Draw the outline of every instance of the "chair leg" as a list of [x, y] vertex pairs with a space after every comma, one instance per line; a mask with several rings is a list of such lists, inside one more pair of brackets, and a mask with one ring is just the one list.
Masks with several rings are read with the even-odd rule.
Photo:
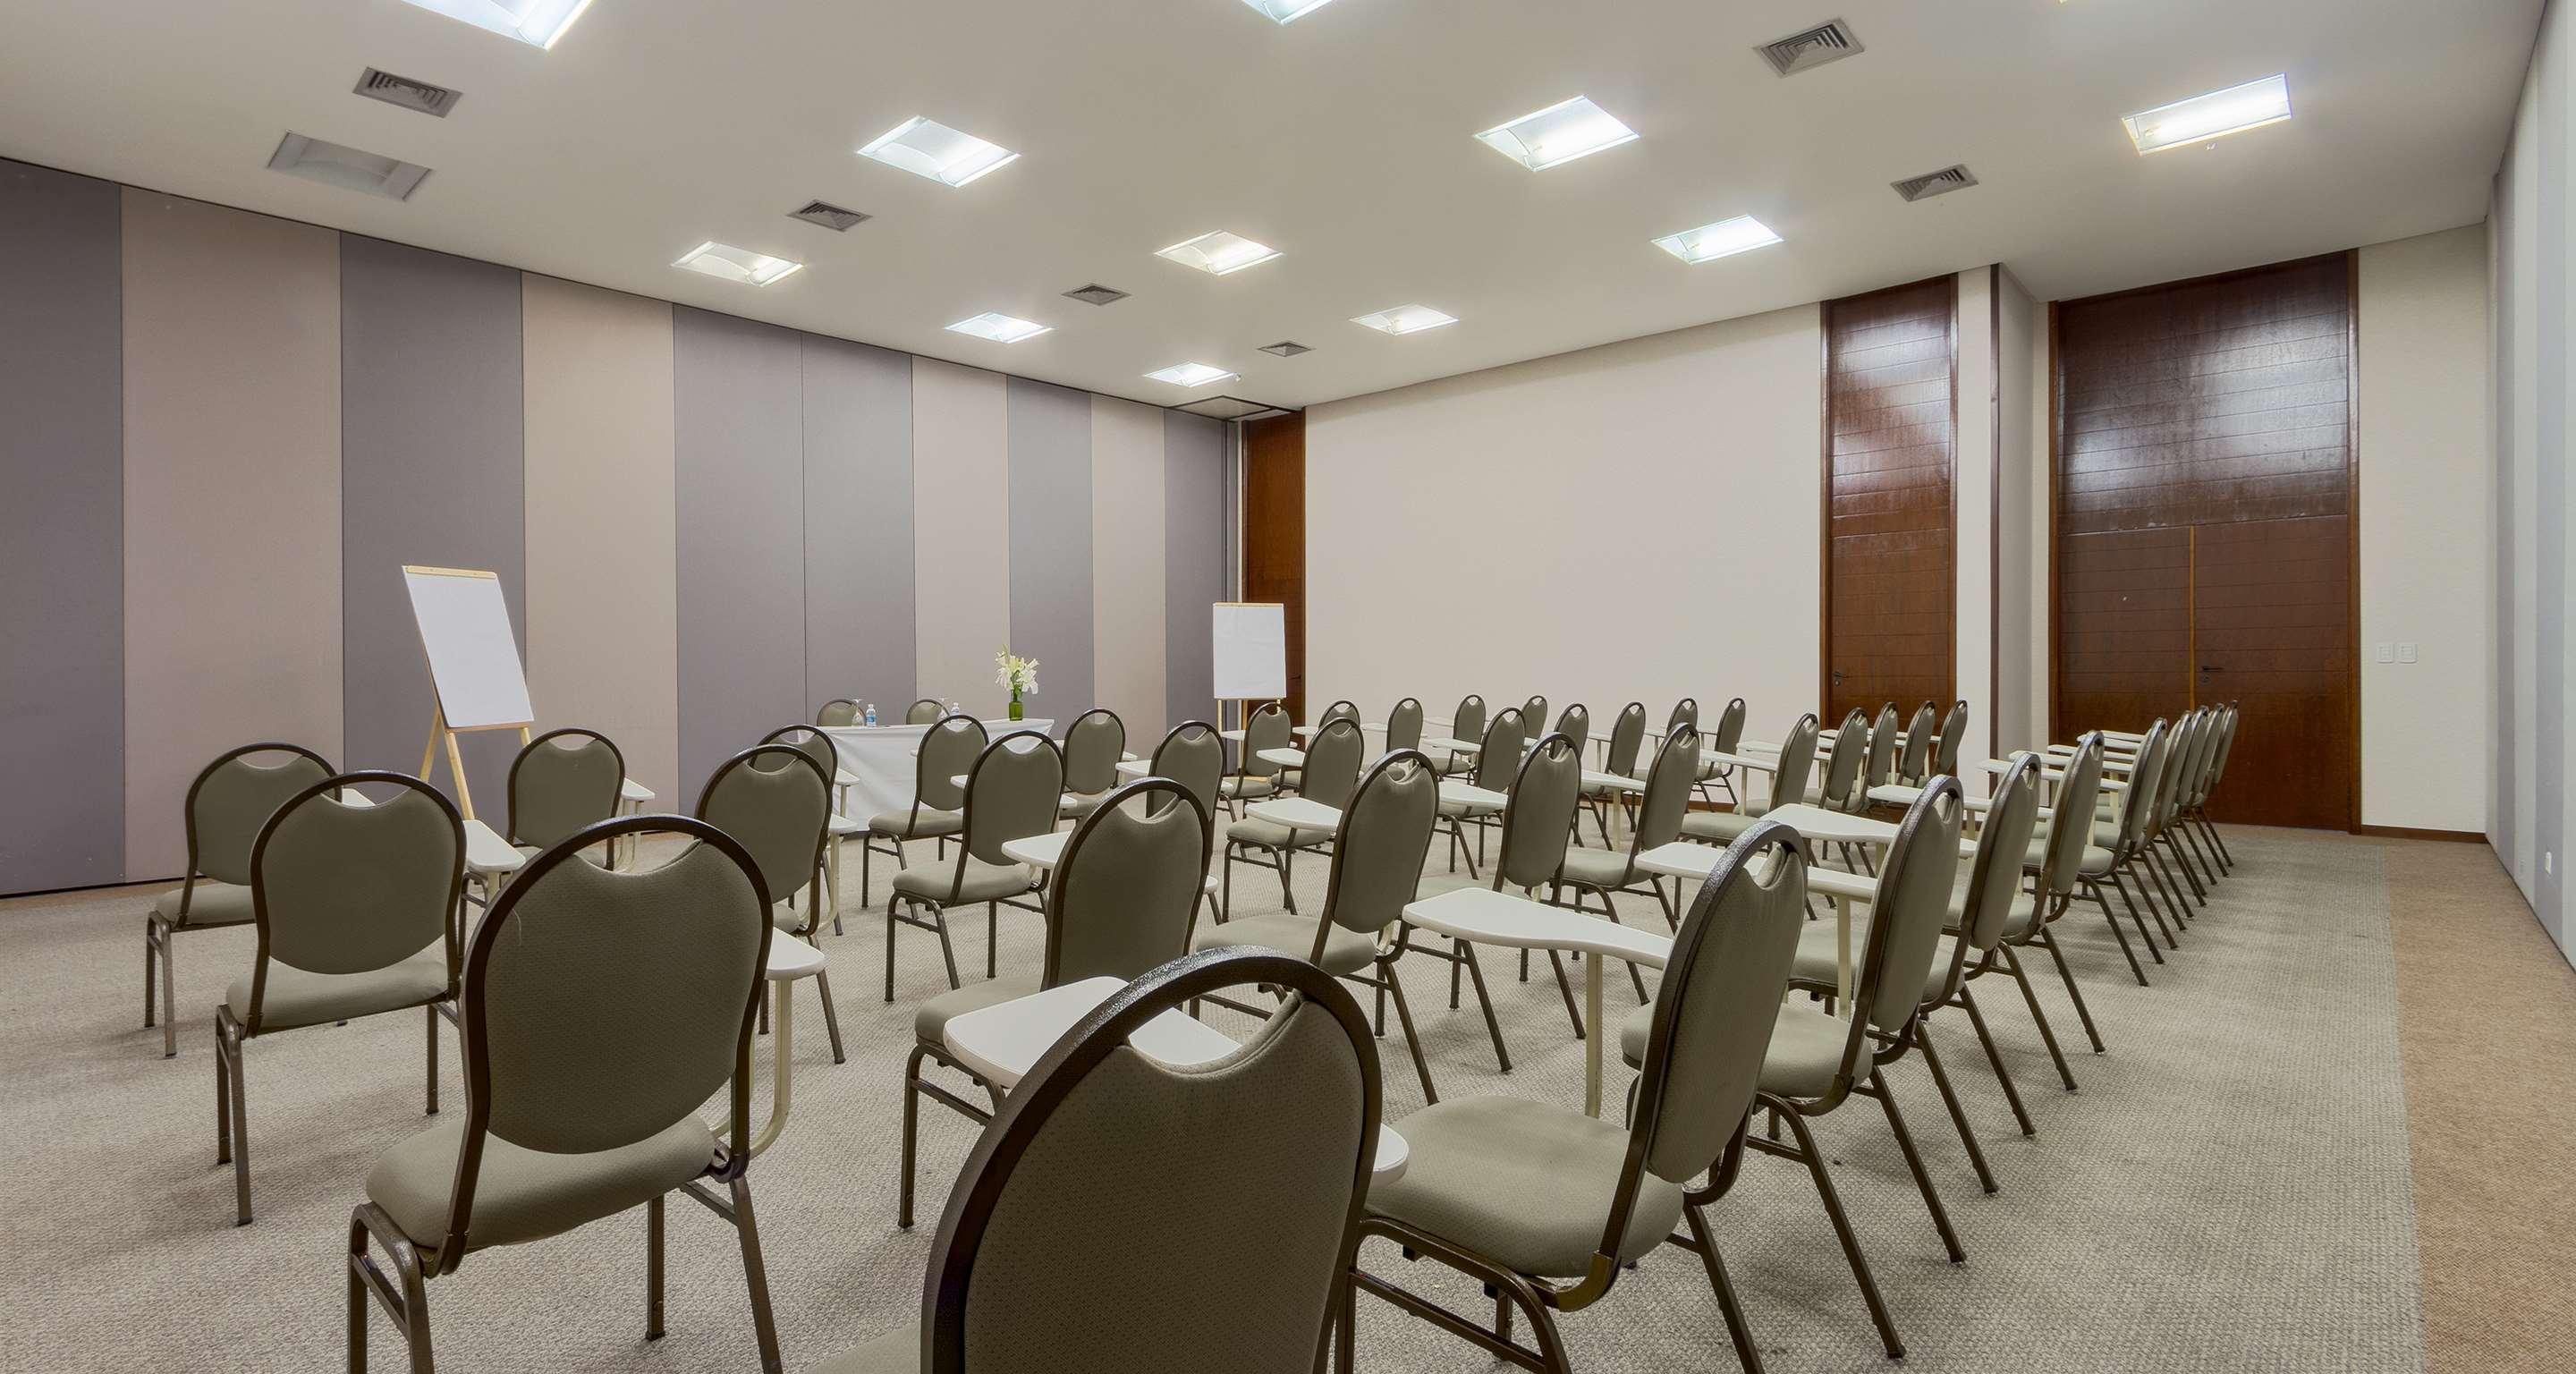
[[[2145, 987], [2150, 985], [2125, 932], [2119, 924], [2100, 885], [2087, 878], [2083, 884], [2086, 893], [2102, 911], [2139, 985]], [[2162, 958], [2150, 942], [2150, 951], [2161, 964]]]
[[1497, 1057], [1499, 1073], [1510, 1073], [1511, 1067], [1498, 1020], [1493, 1010], [1485, 981], [1472, 943], [1461, 940], [1456, 942], [1457, 952], [1462, 955], [1481, 1007]]
[[897, 918], [896, 913], [899, 896], [890, 896], [885, 917], [884, 1001], [889, 1004], [894, 1001], [894, 972]]
[[1221, 859], [1222, 881], [1222, 893], [1217, 916], [1218, 924], [1225, 924], [1231, 917], [1231, 874], [1234, 863], [1233, 847], [1229, 845], [1224, 848]]
[[237, 1212], [236, 1226], [248, 1225], [253, 1221], [247, 1141], [246, 1104], [246, 1083], [242, 1061], [242, 1041], [230, 1035], [223, 1024], [229, 1016], [219, 1016], [216, 1032], [219, 1103], [228, 1101], [229, 1111], [219, 1104], [219, 1130], [228, 1114], [230, 1133], [218, 1163], [229, 1160], [235, 1172]]
[[1771, 1117], [1773, 1129], [1785, 1119], [1795, 1138], [1799, 1157], [1806, 1164], [1886, 1352], [1890, 1359], [1901, 1359], [1906, 1352], [1834, 1186], [1826, 1163], [1803, 1116], [1794, 1110], [1774, 1106]]
[[156, 919], [147, 915], [144, 925], [143, 960], [143, 1028], [149, 1029], [155, 1026], [157, 1018], [155, 975], [157, 958], [156, 941]]
[[1764, 1367], [1758, 1347], [1751, 1334], [1736, 1293], [1728, 1276], [1710, 1226], [1700, 1205], [1684, 1202], [1684, 1215], [1703, 1261], [1741, 1366], [1747, 1374], [1760, 1374]]
[[[351, 1374], [364, 1374], [367, 1368], [368, 1302], [370, 1295], [403, 1323], [410, 1374], [435, 1374], [424, 1278], [416, 1249], [373, 1204], [364, 1204], [353, 1211], [349, 1232], [347, 1361]], [[396, 1272], [389, 1281], [369, 1253], [370, 1238], [381, 1243]]]
[[944, 907], [933, 906], [931, 910], [931, 917], [940, 941], [942, 954], [952, 991], [962, 987], [962, 981], [957, 968]]
[[987, 981], [997, 978], [998, 928], [998, 902], [988, 902]]
[[[828, 1037], [833, 1053], [833, 1060], [836, 1065], [846, 1063], [841, 1033], [837, 1023], [837, 1016], [834, 999], [830, 988], [827, 970], [816, 973], [816, 984], [821, 1001]], [[793, 996], [792, 985], [783, 995]]]
[[[2127, 909], [2142, 941], [2149, 949], [2156, 962], [2160, 964], [2165, 962], [2158, 943], [2148, 931], [2137, 904], [2116, 869], [2103, 876], [2111, 888], [2122, 897], [2123, 906]], [[2156, 916], [2159, 927], [2164, 925], [2160, 911]], [[2146, 895], [2142, 887], [2139, 895]]]
[[764, 1374], [783, 1374], [784, 1367], [779, 1348], [753, 1206], [747, 1177], [737, 1176], [730, 1182], [733, 1217], [741, 1244], [747, 1287], [755, 1325], [756, 1338]]
[[[2178, 949], [2177, 932], [2188, 925], [2183, 906], [2175, 894], [2164, 883], [2154, 862], [2154, 854], [2151, 846], [2131, 861], [2131, 871], [2137, 875], [2141, 897], [2152, 915], [2169, 948]], [[2170, 910], [2173, 922], [2168, 926], [2166, 916]]]
[[175, 943], [176, 927], [165, 927], [159, 949], [162, 1008], [162, 1023], [165, 1033], [165, 1058], [174, 1058], [177, 1054], [176, 1019], [176, 988]]
[[1990, 1195], [1999, 1191], [1999, 1186], [1984, 1156], [1979, 1142], [1932, 1043], [1927, 1023], [1918, 1022], [1915, 1036], [1916, 1046], [1922, 1050], [1924, 1061], [1957, 1131], [1983, 1190]]
[[2008, 944], [2001, 946], [2007, 967], [2022, 994], [2040, 1032], [2044, 1043], [2067, 1091], [2077, 1091], [2077, 1084], [2047, 1017], [2014, 947]]
[[2095, 1054], [2106, 1053], [2106, 1048], [2068, 963], [2047, 925], [2042, 923], [2037, 936], [2050, 953], [2072, 1002], [2086, 1031]]
[[[1960, 992], [1961, 1004], [1966, 1010], [1972, 1026], [1996, 1076], [2023, 1135], [2036, 1135], [2035, 1126], [2024, 1105], [2013, 1080], [2000, 1056], [1998, 1047], [1971, 989], [1963, 985]], [[2053, 1037], [2049, 1046], [2054, 1051]], [[2045, 1034], [2044, 1017], [2041, 1023]], [[2036, 1009], [2035, 998], [2031, 1004]]]
[[918, 1084], [922, 1061], [928, 1050], [917, 1044], [908, 1057], [904, 1073], [898, 1221], [899, 1228], [910, 1229], [913, 1224], [917, 1145], [919, 1094]]
[[1276, 862], [1285, 906], [1292, 915], [1298, 913], [1291, 884], [1291, 879], [1294, 845], [1277, 851]]
[[2184, 852], [2173, 830], [2169, 828], [2158, 836], [2157, 843], [2162, 844], [2172, 857], [2170, 865], [2159, 855], [2158, 866], [2166, 874], [2168, 885], [2172, 884], [2174, 872], [2178, 871], [2188, 887], [2197, 909], [2206, 911], [2210, 894]]
[[1964, 1263], [1965, 1255], [1911, 1136], [1881, 1074], [1873, 1070], [1871, 1081], [1875, 1096], [1880, 1104], [1944, 1243], [1951, 1263]]
[[647, 1203], [646, 1341], [655, 1341], [664, 1337], [665, 1243], [665, 1197], [657, 1195]]
[[2222, 863], [2231, 874], [2234, 866], [2231, 852], [2227, 849], [2219, 832], [2212, 821], [2203, 813], [2196, 818], [2220, 856]]
[[426, 1054], [425, 1115], [436, 1115], [439, 1110], [439, 1093], [438, 1051], [440, 1015], [437, 1003], [424, 1006]]
[[1587, 1030], [1573, 993], [1559, 952], [1552, 949], [1547, 952], [1577, 1040], [1581, 1042], [1586, 1036]]
[[1426, 1105], [1437, 1103], [1438, 1097], [1404, 990], [1398, 977], [1395, 958], [1382, 956], [1378, 961], [1381, 997], [1391, 993], [1399, 1024], [1406, 1039], [1422, 1086]]

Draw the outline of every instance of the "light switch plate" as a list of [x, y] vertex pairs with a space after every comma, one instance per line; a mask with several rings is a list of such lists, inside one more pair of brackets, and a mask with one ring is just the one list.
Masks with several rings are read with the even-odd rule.
[[2376, 646], [2376, 661], [2385, 664], [2394, 662], [2395, 658], [2392, 644], [2388, 642], [2379, 642]]
[[2418, 660], [2418, 645], [2413, 642], [2400, 642], [2398, 646], [2398, 662], [2406, 664], [2415, 664]]

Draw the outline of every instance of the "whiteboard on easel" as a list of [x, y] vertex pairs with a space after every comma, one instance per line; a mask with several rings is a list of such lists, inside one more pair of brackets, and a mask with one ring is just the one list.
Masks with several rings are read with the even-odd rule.
[[444, 722], [451, 732], [529, 726], [534, 718], [523, 667], [500, 582], [493, 572], [409, 566], [402, 569]]
[[1274, 700], [1287, 696], [1285, 606], [1278, 603], [1214, 603], [1213, 608], [1213, 696], [1220, 700]]

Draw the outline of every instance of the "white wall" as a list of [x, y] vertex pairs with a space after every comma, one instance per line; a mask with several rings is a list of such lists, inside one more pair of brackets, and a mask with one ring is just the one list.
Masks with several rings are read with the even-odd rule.
[[[2491, 570], [2485, 551], [2493, 503], [2492, 453], [2485, 423], [2489, 394], [2486, 230], [2476, 225], [2359, 250], [2360, 565], [2362, 613], [2363, 821], [2366, 825], [2485, 832], [2489, 789], [2484, 725], [2493, 663], [2487, 617], [2472, 611], [2485, 603]], [[2381, 662], [2383, 646], [2401, 660], [2411, 643], [2416, 662]]]
[[1748, 699], [1748, 738], [1777, 739], [1797, 714], [1815, 709], [1819, 666], [1821, 344], [1818, 308], [1807, 306], [1562, 355], [1315, 407], [1307, 412], [1308, 700], [1355, 699], [1374, 717], [1408, 693], [1442, 718], [1471, 690], [1498, 707], [1543, 692], [1556, 708], [1580, 699], [1602, 723], [1627, 700], [1643, 700], [1657, 726], [1680, 695], [1698, 696], [1707, 721], [1735, 694]]
[[2010, 272], [1997, 267], [1998, 400], [1996, 581], [1998, 662], [1994, 712], [1996, 743], [2003, 749], [2035, 747], [2046, 740], [2048, 475], [2045, 311]]
[[1971, 795], [1984, 795], [1992, 778], [1969, 764], [1992, 756], [1997, 598], [1993, 552], [2000, 423], [1995, 309], [1996, 269], [1990, 266], [1958, 273], [1955, 315], [1956, 351], [1953, 484], [1955, 599], [1954, 672], [1957, 698], [1969, 702], [1970, 712], [1962, 754], [1964, 782]]

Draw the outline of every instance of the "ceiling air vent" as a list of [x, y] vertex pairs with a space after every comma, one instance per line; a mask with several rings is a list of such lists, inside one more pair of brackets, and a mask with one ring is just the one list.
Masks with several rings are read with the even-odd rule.
[[446, 117], [461, 98], [461, 92], [368, 67], [364, 71], [353, 92], [362, 96], [441, 118]]
[[843, 232], [869, 219], [869, 215], [815, 199], [789, 215], [792, 218], [817, 225], [837, 232]]
[[1095, 283], [1061, 293], [1070, 298], [1097, 306], [1105, 306], [1128, 297], [1129, 293]]
[[1891, 184], [1902, 199], [1909, 203], [1978, 185], [1978, 178], [1961, 163], [1933, 172], [1895, 182]]
[[397, 200], [406, 200], [431, 170], [425, 167], [291, 132], [287, 133], [267, 164], [269, 168], [327, 185]]
[[1311, 351], [1311, 347], [1292, 341], [1283, 341], [1268, 345], [1262, 346], [1259, 351], [1284, 358], [1293, 357]]
[[1841, 19], [1835, 19], [1809, 29], [1760, 46], [1756, 49], [1779, 75], [1784, 77], [1801, 73], [1862, 51], [1864, 47]]

